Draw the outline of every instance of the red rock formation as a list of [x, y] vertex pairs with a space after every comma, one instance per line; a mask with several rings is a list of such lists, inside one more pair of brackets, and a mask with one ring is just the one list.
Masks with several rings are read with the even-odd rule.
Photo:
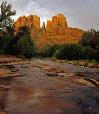
[[72, 28], [68, 27], [68, 24], [66, 18], [63, 14], [58, 14], [54, 16], [53, 15], [52, 19], [47, 21], [47, 25], [45, 27], [45, 22], [43, 22], [43, 24], [41, 28], [40, 27], [40, 17], [39, 17], [35, 15], [31, 15], [27, 17], [25, 16], [21, 17], [16, 21], [14, 25], [15, 25], [15, 29], [18, 30], [18, 28], [25, 25], [29, 26], [30, 30], [31, 33], [35, 41], [38, 45], [38, 47], [42, 47], [41, 48], [45, 46], [46, 45], [61, 44], [74, 42], [78, 42], [79, 41], [81, 37], [84, 32], [83, 30], [75, 28]]
[[59, 26], [65, 29], [67, 28], [67, 23], [66, 18], [63, 14], [59, 14], [57, 15], [52, 17], [52, 23], [53, 27], [57, 28], [55, 27]]
[[15, 30], [17, 30], [21, 27], [27, 25], [27, 20], [26, 16], [21, 16], [23, 17], [19, 17], [17, 21], [14, 23]]
[[27, 17], [25, 16], [19, 17], [18, 20], [14, 23], [15, 29], [16, 30], [18, 30], [20, 27], [25, 26], [29, 26], [30, 30], [35, 29], [39, 30], [40, 28], [40, 17], [39, 17], [35, 15], [31, 15]]
[[42, 37], [36, 40], [38, 41], [36, 41], [39, 48], [42, 48], [46, 46], [47, 45], [59, 44], [72, 43], [77, 43], [80, 39], [82, 35], [84, 32], [83, 30], [75, 28], [67, 28], [64, 33], [65, 34], [55, 34], [57, 35], [50, 33], [46, 33], [46, 32], [41, 36]]
[[[47, 23], [46, 30], [49, 32], [57, 34], [62, 32], [64, 28], [64, 31], [67, 27], [67, 23], [66, 18], [63, 14], [59, 14], [57, 15], [56, 15], [52, 17], [52, 21], [48, 20]], [[60, 31], [60, 29], [61, 29], [61, 30]]]

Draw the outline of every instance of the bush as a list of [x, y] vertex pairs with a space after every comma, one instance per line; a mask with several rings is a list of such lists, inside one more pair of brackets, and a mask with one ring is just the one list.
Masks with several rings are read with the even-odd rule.
[[0, 52], [3, 54], [9, 54], [10, 50], [10, 45], [12, 38], [9, 36], [3, 36], [1, 37], [0, 38]]
[[96, 54], [96, 50], [90, 47], [91, 46], [86, 46], [84, 51], [85, 59], [90, 59], [88, 60], [95, 59]]
[[82, 50], [82, 46], [78, 44], [64, 44], [66, 45], [62, 45], [55, 53], [54, 56], [58, 59], [64, 59], [73, 60], [78, 59], [82, 59], [84, 55], [83, 54]]
[[42, 57], [52, 57], [56, 51], [57, 50], [59, 49], [60, 45], [53, 45], [51, 46], [46, 46], [46, 47], [42, 49], [41, 53]]
[[99, 61], [99, 44], [96, 48], [96, 54], [95, 59]]

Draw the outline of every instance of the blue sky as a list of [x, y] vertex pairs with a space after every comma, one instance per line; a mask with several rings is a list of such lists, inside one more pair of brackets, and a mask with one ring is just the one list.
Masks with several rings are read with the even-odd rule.
[[[14, 9], [15, 9], [17, 13], [16, 14], [15, 19], [19, 17], [19, 16], [26, 15], [35, 15], [35, 14], [41, 17], [41, 24], [42, 22], [42, 21], [46, 21], [47, 19], [51, 19], [52, 16], [58, 14], [58, 13], [62, 13], [66, 16], [68, 23], [70, 27], [77, 27], [83, 29], [89, 29], [94, 28], [99, 29], [99, 0], [7, 0], [7, 2], [12, 4], [13, 8]], [[4, 0], [0, 0], [0, 5], [1, 3]]]

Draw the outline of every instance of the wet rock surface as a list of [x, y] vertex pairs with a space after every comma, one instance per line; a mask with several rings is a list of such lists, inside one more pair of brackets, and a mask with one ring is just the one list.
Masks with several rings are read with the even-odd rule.
[[28, 61], [30, 60], [22, 61], [16, 61], [5, 64], [0, 64], [0, 69], [2, 69], [6, 71], [7, 75], [4, 74], [0, 75], [0, 114], [99, 114], [99, 88], [95, 84], [90, 81], [89, 82], [86, 78], [93, 80], [98, 84], [99, 74], [99, 69], [95, 68], [84, 67], [80, 66], [63, 63], [55, 62], [48, 60], [43, 60], [35, 59], [35, 60]]

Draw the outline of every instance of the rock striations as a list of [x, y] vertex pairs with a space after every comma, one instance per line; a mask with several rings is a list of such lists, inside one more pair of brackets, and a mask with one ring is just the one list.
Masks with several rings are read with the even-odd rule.
[[15, 30], [18, 31], [20, 27], [24, 26], [28, 26], [30, 30], [32, 37], [36, 40], [33, 40], [37, 43], [38, 47], [42, 48], [43, 47], [47, 45], [60, 44], [75, 42], [78, 42], [79, 41], [81, 37], [84, 32], [83, 30], [76, 28], [72, 28], [68, 27], [68, 24], [66, 18], [63, 14], [58, 14], [54, 16], [53, 16], [51, 20], [47, 20], [47, 22], [46, 26], [44, 21], [42, 27], [40, 27], [40, 17], [35, 15], [31, 15], [27, 17], [25, 16], [19, 17], [17, 21], [14, 24]]

